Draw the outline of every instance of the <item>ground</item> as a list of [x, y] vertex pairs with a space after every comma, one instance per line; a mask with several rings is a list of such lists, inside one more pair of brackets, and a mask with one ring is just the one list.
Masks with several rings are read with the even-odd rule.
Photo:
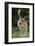
[[17, 28], [19, 27], [12, 27], [12, 38], [23, 38], [27, 37], [25, 38], [29, 37], [29, 32], [27, 35], [22, 32], [20, 33], [19, 29]]

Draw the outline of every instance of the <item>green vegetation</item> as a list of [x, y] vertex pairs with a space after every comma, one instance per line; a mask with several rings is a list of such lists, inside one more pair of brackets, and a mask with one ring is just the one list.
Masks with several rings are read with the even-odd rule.
[[[13, 27], [12, 30], [12, 38], [22, 38], [29, 37], [29, 32], [26, 37], [26, 33], [25, 36], [23, 32], [20, 33], [19, 29], [17, 28], [19, 27]], [[21, 35], [23, 36], [20, 36]]]

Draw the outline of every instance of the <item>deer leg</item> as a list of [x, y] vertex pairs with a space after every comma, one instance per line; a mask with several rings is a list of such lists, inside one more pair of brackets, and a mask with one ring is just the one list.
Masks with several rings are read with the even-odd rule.
[[26, 37], [28, 34], [28, 30], [26, 26]]
[[21, 36], [22, 28], [19, 27], [20, 34], [20, 38]]

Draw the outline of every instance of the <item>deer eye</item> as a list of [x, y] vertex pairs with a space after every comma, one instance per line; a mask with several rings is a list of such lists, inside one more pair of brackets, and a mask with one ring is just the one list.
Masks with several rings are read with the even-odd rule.
[[21, 25], [21, 23], [18, 24]]

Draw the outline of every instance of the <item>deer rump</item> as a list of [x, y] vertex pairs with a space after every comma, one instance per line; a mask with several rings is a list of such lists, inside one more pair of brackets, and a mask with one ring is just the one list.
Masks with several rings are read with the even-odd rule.
[[20, 31], [27, 31], [27, 26], [28, 28], [27, 21], [26, 20], [22, 20], [21, 22], [19, 19], [17, 24]]

